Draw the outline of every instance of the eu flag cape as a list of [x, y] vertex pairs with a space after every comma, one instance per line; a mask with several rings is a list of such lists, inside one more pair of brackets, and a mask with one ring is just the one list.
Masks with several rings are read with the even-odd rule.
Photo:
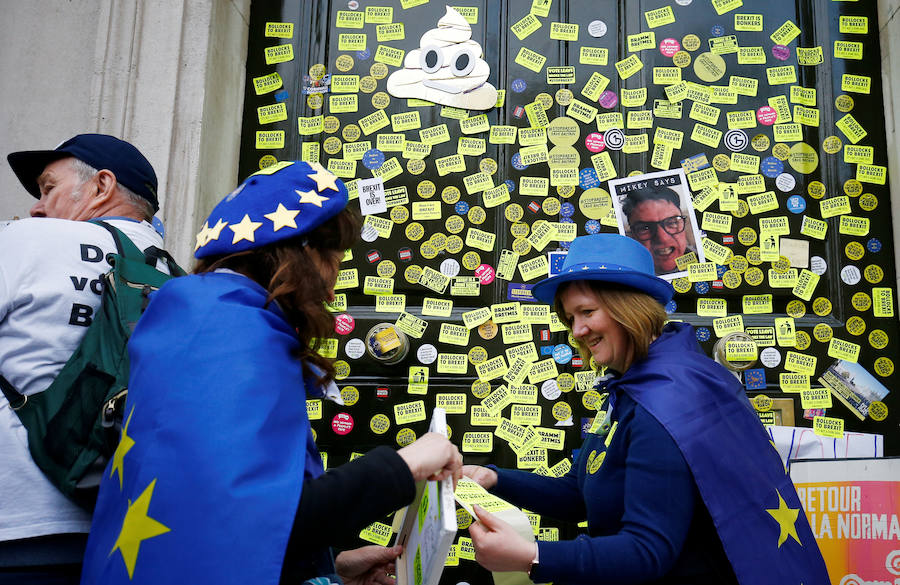
[[215, 273], [172, 279], [154, 295], [130, 342], [131, 375], [121, 442], [103, 477], [86, 553], [81, 583], [128, 584], [203, 583], [268, 585], [278, 582], [304, 479], [319, 476], [324, 470], [311, 433], [306, 412], [306, 397], [322, 395], [313, 380], [303, 380], [300, 362], [291, 355], [299, 347], [296, 336], [275, 304], [265, 308], [266, 291], [246, 277], [233, 273]]
[[668, 324], [661, 336], [651, 344], [648, 358], [634, 364], [619, 378], [612, 380], [605, 388], [611, 392], [620, 388], [647, 410], [665, 427], [680, 449], [690, 469], [738, 580], [743, 585], [826, 585], [830, 583], [825, 565], [789, 476], [761, 423], [750, 406], [742, 387], [731, 373], [702, 353], [690, 324]]

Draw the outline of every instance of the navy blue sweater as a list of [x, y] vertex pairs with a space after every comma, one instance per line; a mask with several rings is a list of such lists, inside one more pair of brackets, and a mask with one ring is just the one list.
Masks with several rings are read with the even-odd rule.
[[[562, 478], [550, 478], [515, 470], [498, 470], [498, 482], [492, 492], [513, 503], [542, 515], [573, 522], [587, 519], [589, 536], [582, 535], [573, 540], [556, 542], [539, 542], [539, 562], [530, 575], [536, 583], [553, 582], [558, 584], [713, 583], [724, 585], [736, 582], [708, 513], [699, 495], [690, 471], [677, 445], [659, 422], [622, 390], [618, 390], [611, 420], [617, 423], [607, 449], [603, 436], [591, 435], [586, 439], [570, 472]], [[597, 458], [603, 458], [598, 468]]]

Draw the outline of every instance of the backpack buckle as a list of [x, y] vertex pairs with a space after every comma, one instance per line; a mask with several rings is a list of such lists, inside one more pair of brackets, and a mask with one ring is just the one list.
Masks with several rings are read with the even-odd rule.
[[101, 426], [105, 428], [111, 428], [122, 419], [120, 409], [118, 407], [120, 403], [124, 400], [127, 395], [127, 388], [126, 388], [111, 397], [103, 406], [101, 417]]
[[23, 395], [21, 397], [22, 399], [21, 403], [17, 405], [12, 405], [14, 404], [10, 403], [10, 407], [13, 411], [17, 411], [24, 407], [27, 403], [28, 401], [28, 397], [27, 395]]

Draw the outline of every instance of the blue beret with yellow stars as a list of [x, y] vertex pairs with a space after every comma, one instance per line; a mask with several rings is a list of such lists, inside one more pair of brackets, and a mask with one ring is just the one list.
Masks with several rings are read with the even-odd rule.
[[277, 163], [250, 176], [215, 206], [196, 237], [195, 258], [201, 258], [229, 254], [257, 248], [281, 240], [306, 234], [341, 212], [348, 203], [348, 191], [343, 182], [319, 164], [296, 161]]

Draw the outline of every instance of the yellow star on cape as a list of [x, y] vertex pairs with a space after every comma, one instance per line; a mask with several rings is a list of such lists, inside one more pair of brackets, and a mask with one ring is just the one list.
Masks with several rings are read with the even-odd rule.
[[790, 535], [798, 544], [802, 544], [797, 533], [795, 525], [799, 514], [799, 508], [795, 509], [790, 508], [777, 490], [779, 505], [777, 509], [765, 509], [773, 517], [780, 527], [778, 546], [780, 548]]
[[147, 515], [156, 480], [155, 478], [133, 503], [129, 500], [128, 507], [122, 527], [110, 555], [119, 550], [125, 563], [130, 579], [133, 578], [134, 571], [140, 547], [142, 541], [171, 531], [168, 527]]
[[317, 172], [307, 176], [314, 180], [317, 185], [317, 190], [320, 192], [327, 187], [332, 190], [338, 191], [336, 184], [337, 177], [319, 164], [318, 163], [309, 165]]
[[134, 410], [133, 406], [125, 424], [121, 434], [121, 438], [113, 456], [113, 463], [111, 468], [110, 477], [112, 477], [114, 473], [118, 471], [120, 490], [121, 491], [123, 487], [123, 458], [134, 445], [135, 441], [127, 434], [128, 429]]
[[303, 192], [299, 190], [294, 191], [299, 195], [300, 199], [300, 203], [309, 203], [315, 205], [320, 208], [322, 207], [322, 202], [328, 200], [329, 198], [319, 195], [315, 192], [310, 190], [310, 191]]
[[194, 250], [195, 251], [206, 244], [208, 240], [209, 235], [209, 231], [205, 222], [202, 228], [196, 235], [196, 242]]
[[217, 221], [216, 225], [208, 229], [207, 243], [218, 239], [222, 230], [228, 223], [219, 218]]
[[245, 214], [241, 222], [228, 227], [234, 232], [232, 244], [235, 244], [243, 240], [247, 240], [251, 242], [255, 242], [254, 233], [262, 224], [262, 222], [254, 222], [250, 219], [248, 214]]
[[283, 206], [283, 204], [279, 203], [276, 211], [268, 214], [263, 215], [273, 223], [273, 231], [277, 231], [285, 227], [297, 228], [295, 217], [299, 214], [299, 210], [290, 210]]

